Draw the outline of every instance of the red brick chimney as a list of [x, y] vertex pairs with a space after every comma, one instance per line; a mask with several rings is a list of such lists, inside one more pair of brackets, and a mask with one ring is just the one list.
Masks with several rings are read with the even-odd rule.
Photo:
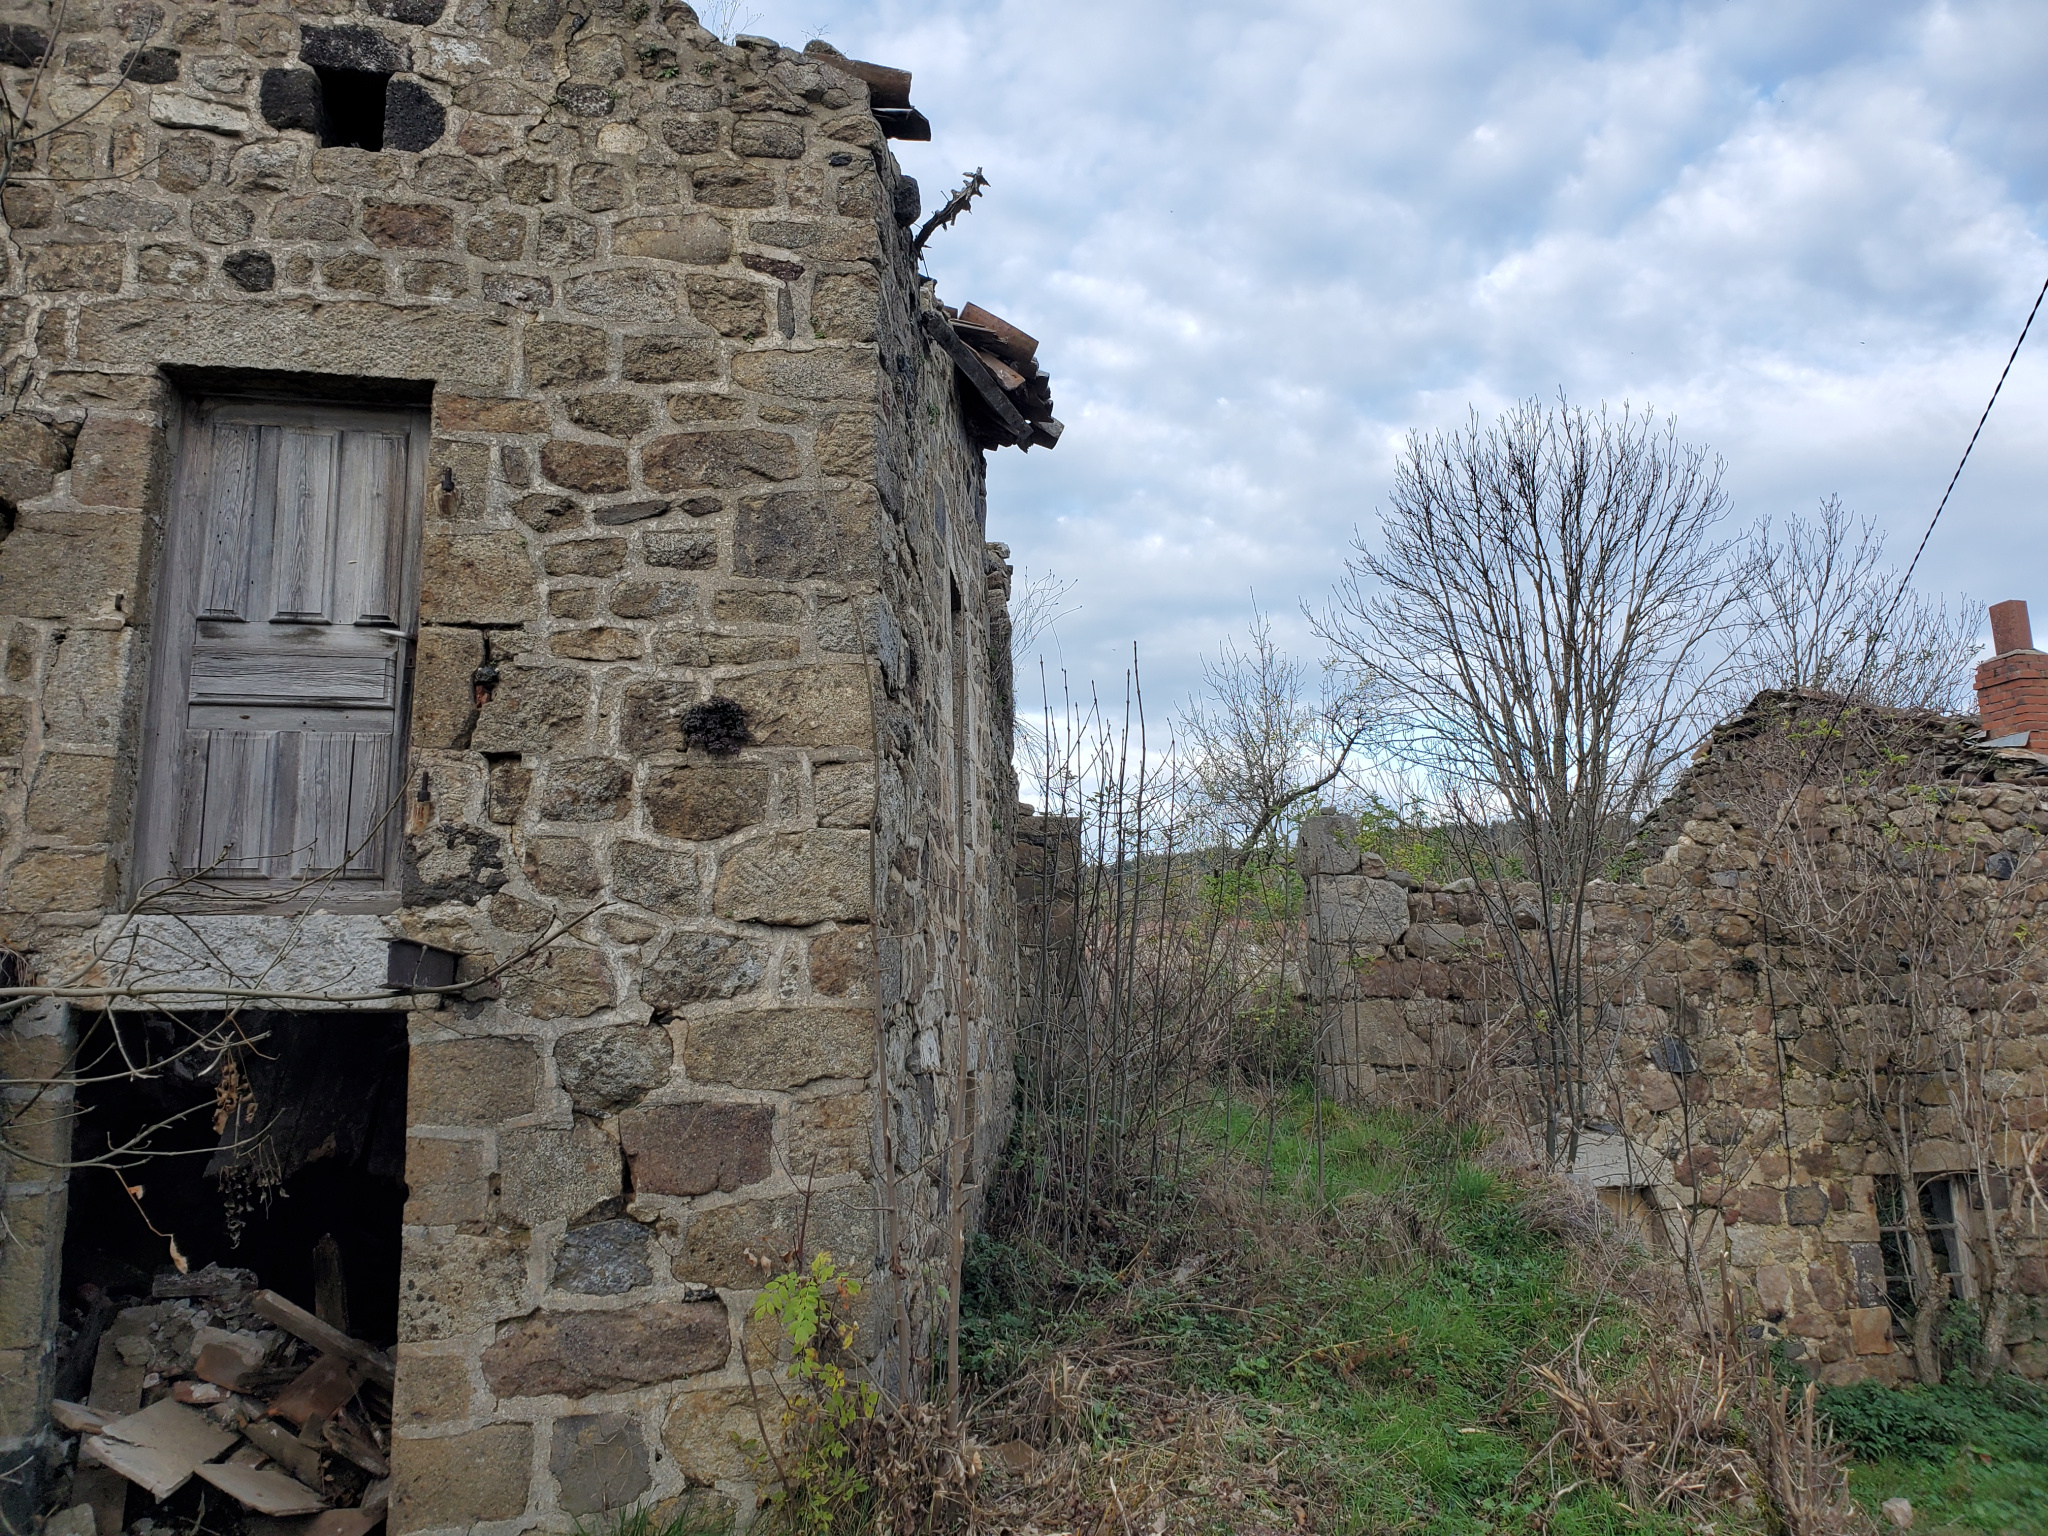
[[2025, 745], [2036, 751], [2048, 750], [2048, 654], [2033, 647], [2026, 602], [2012, 599], [1990, 607], [1993, 658], [1978, 666], [1975, 679], [1980, 719], [1988, 736], [1995, 741], [2025, 735], [2026, 742], [2012, 741], [2010, 745]]

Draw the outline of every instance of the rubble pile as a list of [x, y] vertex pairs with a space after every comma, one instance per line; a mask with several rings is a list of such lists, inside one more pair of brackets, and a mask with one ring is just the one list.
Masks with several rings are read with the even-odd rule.
[[209, 1265], [196, 1273], [159, 1275], [149, 1303], [118, 1309], [99, 1297], [73, 1348], [93, 1361], [84, 1402], [59, 1399], [51, 1405], [57, 1425], [77, 1441], [70, 1504], [48, 1526], [69, 1536], [113, 1536], [127, 1528], [142, 1536], [164, 1521], [147, 1517], [125, 1524], [131, 1484], [160, 1503], [193, 1489], [205, 1502], [209, 1529], [222, 1530], [221, 1511], [239, 1510], [246, 1536], [365, 1536], [384, 1521], [388, 1497], [393, 1362], [387, 1355], [261, 1285], [254, 1271]]

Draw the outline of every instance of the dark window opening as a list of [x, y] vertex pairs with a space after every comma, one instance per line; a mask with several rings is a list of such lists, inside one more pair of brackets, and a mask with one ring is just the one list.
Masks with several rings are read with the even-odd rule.
[[386, 96], [389, 74], [333, 68], [316, 68], [321, 85], [324, 112], [323, 147], [354, 147], [369, 151], [382, 151], [386, 109]]
[[[1901, 1181], [1896, 1176], [1880, 1175], [1875, 1179], [1874, 1196], [1879, 1225], [1887, 1303], [1899, 1328], [1908, 1327], [1918, 1311], [1914, 1281], [1917, 1265], [1906, 1219]], [[1964, 1240], [1957, 1221], [1957, 1180], [1938, 1176], [1919, 1184], [1918, 1201], [1937, 1273], [1951, 1276], [1953, 1295], [1967, 1295], [1968, 1274]]]

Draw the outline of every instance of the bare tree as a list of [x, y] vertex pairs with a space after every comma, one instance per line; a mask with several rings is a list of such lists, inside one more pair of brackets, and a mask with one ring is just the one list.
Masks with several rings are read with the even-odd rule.
[[1776, 533], [1768, 521], [1759, 521], [1736, 615], [1736, 654], [1722, 694], [1725, 707], [1737, 707], [1765, 689], [1812, 689], [1879, 706], [1963, 713], [1972, 709], [1968, 665], [1979, 645], [1967, 600], [1952, 614], [1946, 602], [1910, 592], [1900, 594], [1898, 575], [1884, 563], [1884, 534], [1867, 520], [1855, 520], [1830, 496], [1812, 519], [1788, 518]]
[[1717, 531], [1725, 510], [1720, 461], [1642, 412], [1576, 409], [1561, 397], [1554, 405], [1532, 399], [1484, 426], [1475, 415], [1462, 431], [1409, 436], [1377, 550], [1359, 541], [1317, 630], [1358, 672], [1386, 688], [1401, 729], [1389, 741], [1433, 782], [1460, 860], [1475, 876], [1504, 954], [1527, 1040], [1548, 1156], [1559, 1165], [1575, 1160], [1579, 1128], [1601, 1107], [1592, 1079], [1602, 1045], [1601, 989], [1588, 975], [1583, 924], [1587, 885], [1607, 874], [1637, 821], [1694, 743], [1709, 701], [1734, 584]]
[[1017, 1121], [1012, 1157], [995, 1199], [1002, 1219], [1067, 1252], [1079, 1253], [1099, 1237], [1105, 1213], [1121, 1218], [1141, 1210], [1182, 1163], [1188, 1110], [1207, 1100], [1236, 1021], [1276, 970], [1273, 919], [1257, 904], [1217, 899], [1210, 862], [1198, 856], [1206, 829], [1188, 816], [1194, 799], [1175, 743], [1150, 740], [1134, 662], [1120, 716], [1091, 694], [1047, 705], [1040, 738], [1051, 745], [1034, 791], [1046, 814], [1035, 835], [1042, 839], [1020, 864], [1020, 996]]
[[1306, 663], [1282, 650], [1273, 638], [1270, 619], [1255, 608], [1248, 630], [1248, 648], [1226, 637], [1214, 659], [1204, 659], [1201, 672], [1208, 697], [1191, 701], [1180, 719], [1179, 734], [1188, 747], [1197, 797], [1219, 843], [1230, 848], [1235, 866], [1242, 869], [1256, 853], [1284, 863], [1288, 855], [1283, 836], [1289, 815], [1310, 808], [1317, 797], [1343, 777], [1373, 723], [1373, 710], [1361, 688], [1333, 688], [1327, 670], [1320, 690], [1312, 683]]

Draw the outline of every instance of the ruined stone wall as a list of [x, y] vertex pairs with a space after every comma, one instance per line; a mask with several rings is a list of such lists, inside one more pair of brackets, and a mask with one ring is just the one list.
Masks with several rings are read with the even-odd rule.
[[981, 1181], [1007, 1139], [1012, 1107], [1011, 1052], [1015, 1029], [1015, 908], [1008, 861], [1008, 829], [1015, 815], [1006, 548], [984, 542], [987, 514], [982, 455], [964, 437], [920, 431], [921, 419], [956, 395], [950, 359], [923, 340], [916, 315], [935, 300], [906, 263], [883, 269], [880, 300], [885, 332], [883, 409], [874, 483], [884, 535], [879, 601], [873, 616], [877, 664], [879, 968], [883, 1066], [892, 1113], [879, 1131], [878, 1164], [886, 1169], [881, 1240], [887, 1265], [902, 1277], [886, 1376], [902, 1391], [916, 1391], [943, 1350], [937, 1305], [964, 1230], [979, 1209]]
[[[1815, 1015], [1801, 975], [1807, 961], [1776, 934], [1767, 954], [1757, 889], [1768, 827], [1733, 794], [1749, 741], [1737, 730], [1710, 748], [1645, 830], [1639, 879], [1591, 887], [1587, 957], [1610, 988], [1599, 1004], [1597, 1114], [1580, 1167], [1597, 1184], [1649, 1191], [1653, 1239], [1703, 1272], [1714, 1295], [1724, 1259], [1757, 1326], [1826, 1381], [1910, 1378], [1912, 1369], [1886, 1307], [1875, 1180], [1894, 1171], [1867, 1117], [1865, 1087]], [[1441, 886], [1415, 880], [1361, 851], [1350, 819], [1324, 816], [1306, 824], [1297, 864], [1310, 888], [1311, 996], [1324, 1023], [1319, 1067], [1327, 1091], [1346, 1101], [1435, 1108], [1461, 1092], [1510, 1106], [1534, 1103], [1512, 1017], [1513, 998], [1479, 891], [1469, 880]], [[1957, 900], [2007, 892], [2038, 915], [2047, 901], [2048, 792], [2033, 761], [1950, 753], [1932, 785], [1808, 787], [1797, 834], [1839, 862], [1859, 829], [1954, 852], [1961, 871]], [[1999, 1030], [1993, 1086], [2048, 1125], [2048, 1013], [2035, 1007], [2031, 972], [1973, 994], [1967, 1031]], [[2034, 1221], [2017, 1233], [2011, 1361], [2023, 1375], [2048, 1378], [2048, 1231]], [[1916, 1173], [1972, 1172], [1945, 1093], [1938, 1081], [1918, 1086]], [[1982, 1276], [1987, 1259], [1981, 1194], [1962, 1220]], [[1997, 1149], [2004, 1177], [2023, 1178], [2024, 1150], [2012, 1137]], [[1535, 899], [1534, 887], [1507, 892], [1509, 906]]]
[[[229, 385], [327, 398], [413, 381], [433, 405], [412, 693], [404, 901], [348, 942], [398, 933], [458, 950], [478, 978], [576, 918], [573, 932], [443, 1006], [414, 1010], [393, 1529], [561, 1526], [604, 1503], [705, 1498], [751, 1508], [752, 1477], [731, 1436], [756, 1434], [737, 1351], [760, 1268], [804, 1235], [873, 1279], [866, 1345], [930, 1347], [930, 1275], [946, 1220], [945, 1150], [971, 1128], [970, 1186], [1006, 1125], [1013, 912], [1000, 841], [1015, 795], [1008, 773], [1007, 570], [986, 543], [982, 462], [963, 425], [951, 366], [919, 330], [922, 290], [899, 218], [915, 211], [858, 81], [821, 53], [719, 44], [683, 5], [535, 0], [70, 4], [36, 121], [77, 114], [7, 186], [6, 417], [0, 421], [0, 491], [15, 522], [0, 550], [0, 935], [46, 979], [86, 974], [123, 903], [151, 603], [181, 392]], [[11, 1240], [0, 1260], [0, 1437], [14, 1458], [42, 1454], [63, 1180], [23, 1164], [7, 1170]], [[310, 62], [392, 69], [392, 147], [320, 148], [306, 112]], [[59, 1007], [3, 1035], [10, 1075], [55, 1075], [70, 1025]], [[746, 746], [720, 756], [685, 741], [683, 715], [715, 696], [744, 709]], [[907, 1232], [901, 1306], [889, 1281], [891, 1199]], [[3, 20], [49, 34], [49, 7], [9, 6]], [[0, 60], [22, 100], [28, 32]], [[37, 1148], [62, 1160], [61, 1116]]]

